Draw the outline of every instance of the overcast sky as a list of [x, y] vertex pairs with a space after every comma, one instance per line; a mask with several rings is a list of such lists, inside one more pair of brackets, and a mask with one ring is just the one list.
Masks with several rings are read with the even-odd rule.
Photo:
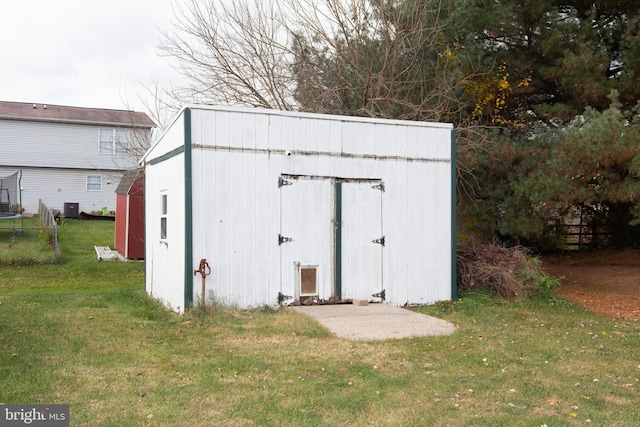
[[2, 0], [0, 8], [0, 100], [20, 102], [145, 111], [139, 96], [147, 96], [142, 84], [158, 79], [165, 83], [176, 80], [177, 76], [169, 64], [169, 59], [159, 57], [160, 30], [167, 30], [173, 17], [172, 0]]

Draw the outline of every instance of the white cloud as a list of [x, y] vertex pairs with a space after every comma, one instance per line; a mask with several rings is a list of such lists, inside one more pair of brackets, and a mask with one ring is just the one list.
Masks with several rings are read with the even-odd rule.
[[160, 30], [168, 29], [173, 16], [170, 0], [22, 0], [3, 3], [0, 15], [0, 100], [121, 109], [125, 108], [144, 109], [137, 96], [146, 94], [141, 83], [149, 83], [152, 78], [172, 79], [177, 77], [168, 64], [168, 59], [159, 57]]

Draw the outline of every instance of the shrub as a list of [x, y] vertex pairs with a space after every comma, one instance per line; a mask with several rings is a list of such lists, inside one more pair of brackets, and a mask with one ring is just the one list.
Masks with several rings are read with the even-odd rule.
[[532, 257], [530, 251], [526, 248], [521, 246], [507, 247], [498, 243], [484, 244], [471, 240], [459, 244], [457, 248], [457, 278], [459, 288], [463, 291], [470, 291], [476, 289], [484, 289], [501, 298], [510, 300], [532, 296], [549, 296], [552, 290], [559, 286], [557, 279], [547, 275], [542, 271], [542, 263], [538, 258]]

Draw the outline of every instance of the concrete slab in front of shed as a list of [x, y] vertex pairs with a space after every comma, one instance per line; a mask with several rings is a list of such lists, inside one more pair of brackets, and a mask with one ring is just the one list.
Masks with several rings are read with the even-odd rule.
[[292, 308], [313, 318], [340, 338], [367, 341], [404, 338], [418, 336], [427, 336], [450, 335], [456, 330], [455, 325], [444, 320], [387, 304], [371, 304], [364, 306], [359, 306], [347, 304], [337, 305], [297, 306]]

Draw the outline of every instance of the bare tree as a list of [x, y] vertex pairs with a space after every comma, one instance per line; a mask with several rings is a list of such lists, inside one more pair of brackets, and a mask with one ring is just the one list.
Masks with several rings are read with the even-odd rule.
[[453, 96], [454, 91], [463, 85], [465, 77], [461, 74], [456, 49], [447, 39], [446, 30], [451, 14], [451, 2], [439, 0], [391, 2], [360, 0], [326, 0], [323, 9], [313, 8], [313, 0], [294, 0], [300, 10], [301, 28], [296, 35], [297, 99], [306, 109], [335, 110], [341, 112], [366, 116], [415, 120], [451, 120], [451, 115], [458, 110], [459, 98]]
[[235, 105], [423, 121], [454, 121], [458, 130], [458, 173], [461, 190], [473, 187], [473, 151], [488, 148], [487, 134], [476, 127], [471, 116], [474, 100], [464, 96], [467, 83], [477, 76], [477, 69], [458, 44], [452, 19], [458, 16], [449, 0], [187, 0], [185, 4], [175, 6], [174, 30], [165, 32], [161, 50], [179, 62], [179, 70], [192, 83], [187, 87], [176, 88], [170, 95], [180, 103], [189, 102]]
[[212, 0], [208, 1], [190, 0], [183, 6], [179, 4], [174, 5], [175, 18], [174, 31], [165, 33], [161, 48], [166, 54], [174, 57], [180, 65], [179, 71], [190, 80], [191, 85], [172, 91], [175, 97], [184, 101], [241, 105], [288, 110], [294, 107], [293, 91], [295, 80], [291, 72], [292, 52], [290, 48], [290, 34], [287, 27], [287, 12], [274, 0], [238, 1]]
[[175, 5], [176, 20], [173, 31], [164, 33], [163, 52], [177, 59], [182, 73], [190, 79], [191, 85], [175, 91], [173, 96], [188, 101], [254, 106], [287, 110], [296, 109], [415, 120], [452, 120], [451, 116], [460, 110], [453, 92], [464, 84], [465, 77], [459, 71], [456, 49], [444, 34], [452, 12], [449, 0], [389, 1], [359, 0], [190, 0], [184, 5]]

